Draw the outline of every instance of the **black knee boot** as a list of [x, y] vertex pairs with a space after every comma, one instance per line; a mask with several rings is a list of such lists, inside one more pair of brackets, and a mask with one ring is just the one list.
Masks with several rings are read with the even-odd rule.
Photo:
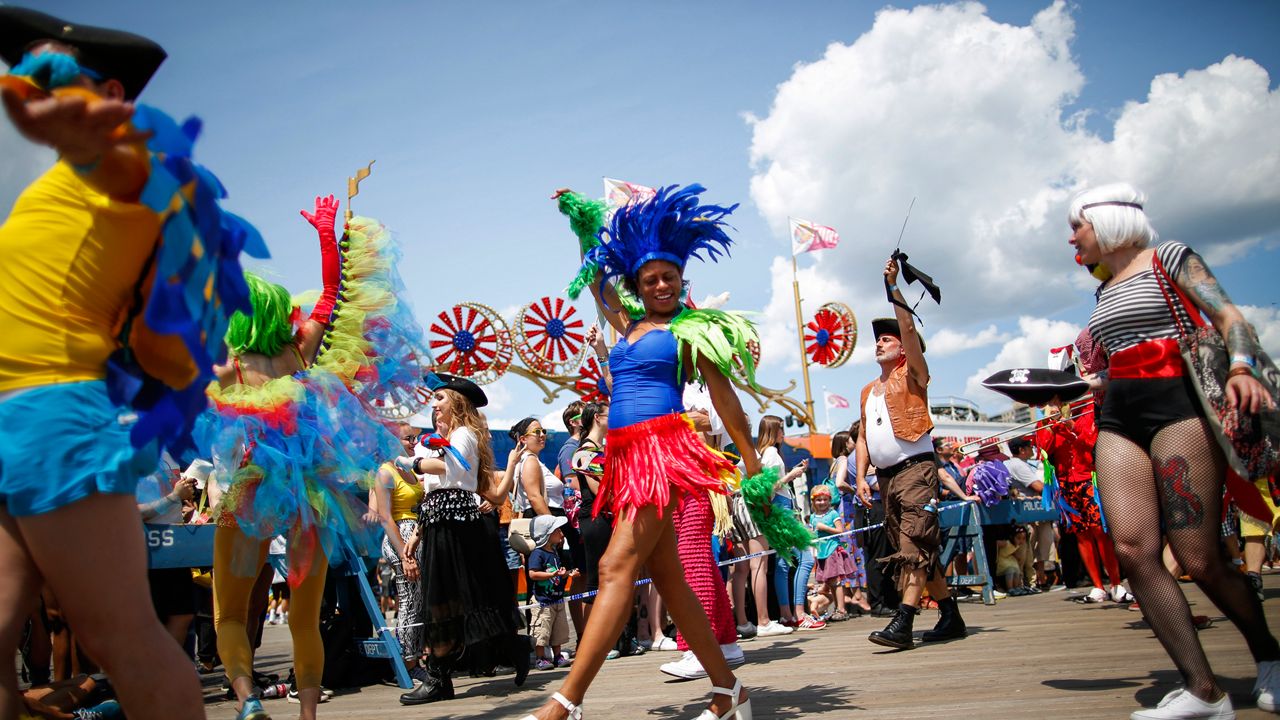
[[530, 649], [529, 636], [517, 633], [511, 637], [510, 646], [510, 662], [515, 670], [514, 684], [518, 687], [523, 685], [530, 669]]
[[940, 616], [939, 620], [933, 629], [922, 634], [922, 641], [928, 642], [964, 638], [967, 634], [967, 629], [964, 621], [959, 612], [956, 597], [952, 595], [946, 599], [938, 601]]
[[454, 699], [454, 691], [451, 679], [451, 673], [454, 662], [454, 656], [439, 657], [432, 654], [429, 659], [426, 668], [428, 679], [415, 689], [400, 696], [400, 702], [404, 705], [414, 705]]
[[902, 603], [885, 629], [870, 633], [868, 639], [873, 643], [901, 650], [914, 648], [912, 635], [914, 618], [918, 610]]

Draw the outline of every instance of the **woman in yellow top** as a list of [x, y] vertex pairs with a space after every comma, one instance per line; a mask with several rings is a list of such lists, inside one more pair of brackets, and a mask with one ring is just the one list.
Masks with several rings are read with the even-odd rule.
[[[373, 496], [371, 506], [377, 513], [385, 532], [382, 548], [382, 556], [390, 565], [394, 573], [397, 598], [395, 632], [410, 676], [421, 682], [427, 681], [426, 671], [418, 664], [423, 648], [422, 609], [421, 585], [414, 571], [414, 578], [407, 577], [403, 560], [405, 543], [417, 530], [418, 511], [424, 496], [424, 484], [410, 471], [396, 467], [394, 463], [388, 461], [379, 468], [377, 481], [371, 492]], [[404, 450], [403, 456], [412, 458], [419, 433], [407, 423], [398, 423], [397, 433]]]
[[[203, 718], [200, 686], [188, 660], [158, 620], [148, 599], [147, 561], [134, 494], [136, 482], [157, 469], [158, 444], [138, 440], [156, 426], [145, 427], [108, 394], [108, 359], [127, 335], [136, 351], [144, 322], [126, 323], [131, 309], [138, 311], [153, 256], [158, 267], [171, 238], [158, 242], [166, 219], [154, 207], [154, 180], [162, 179], [143, 133], [123, 129], [129, 121], [156, 113], [132, 102], [167, 55], [155, 42], [128, 33], [79, 25], [23, 8], [0, 7], [0, 57], [12, 69], [0, 82], [6, 114], [22, 136], [58, 151], [60, 161], [23, 191], [0, 230], [0, 500], [0, 654], [13, 653], [42, 583], [48, 583], [86, 649], [107, 671], [130, 718]], [[209, 356], [192, 364], [194, 350], [178, 342], [159, 352], [159, 361], [189, 366], [188, 387], [209, 367]], [[13, 667], [0, 670], [0, 717], [19, 717], [21, 707]], [[163, 428], [167, 440], [184, 431], [179, 413]], [[217, 291], [189, 310], [201, 313], [226, 296]], [[171, 157], [177, 167], [190, 168], [189, 154]], [[202, 408], [202, 382], [194, 394]]]

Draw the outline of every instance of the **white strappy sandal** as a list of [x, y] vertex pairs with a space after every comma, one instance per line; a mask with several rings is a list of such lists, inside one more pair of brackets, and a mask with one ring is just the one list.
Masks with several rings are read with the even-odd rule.
[[[560, 693], [556, 692], [551, 697], [568, 711], [568, 716], [569, 720], [582, 720], [583, 716], [583, 711], [581, 706], [577, 705], [570, 701]], [[521, 720], [537, 720], [532, 714], [522, 716]], [[750, 720], [749, 714], [745, 720]]]
[[733, 704], [724, 715], [718, 716], [708, 707], [704, 710], [697, 720], [752, 720], [753, 716], [750, 697], [740, 705], [738, 700], [742, 687], [741, 679], [736, 679], [733, 689], [729, 689], [712, 686], [712, 694], [722, 694], [732, 698]]

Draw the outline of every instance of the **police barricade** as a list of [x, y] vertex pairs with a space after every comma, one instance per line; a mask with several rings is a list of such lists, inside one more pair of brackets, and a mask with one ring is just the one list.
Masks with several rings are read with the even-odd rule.
[[983, 586], [982, 595], [984, 603], [989, 605], [995, 602], [991, 570], [988, 565], [982, 526], [1032, 523], [1057, 519], [1057, 511], [1044, 509], [1041, 498], [1016, 500], [1006, 499], [991, 507], [975, 503], [959, 503], [943, 506], [939, 513], [939, 520], [944, 536], [943, 546], [939, 558], [944, 569], [956, 555], [966, 552], [971, 547], [974, 552], [974, 574], [948, 576], [947, 581], [950, 586], [956, 587]]
[[[143, 529], [147, 545], [149, 567], [155, 569], [205, 567], [212, 566], [215, 525], [156, 525], [146, 524]], [[348, 573], [357, 578], [363, 603], [377, 633], [374, 638], [357, 641], [357, 645], [365, 656], [387, 659], [391, 662], [399, 687], [411, 690], [413, 684], [401, 655], [399, 644], [383, 616], [363, 568], [363, 562], [353, 546], [344, 542], [343, 554]], [[268, 562], [283, 575], [287, 575], [283, 556], [269, 556]]]

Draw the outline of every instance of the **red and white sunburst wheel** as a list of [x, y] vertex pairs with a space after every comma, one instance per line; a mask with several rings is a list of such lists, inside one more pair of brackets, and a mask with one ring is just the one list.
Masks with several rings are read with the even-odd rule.
[[811, 321], [807, 322], [804, 337], [806, 353], [810, 362], [830, 368], [837, 368], [844, 364], [851, 355], [857, 340], [857, 327], [856, 320], [850, 308], [844, 304], [832, 302], [822, 306]]
[[505, 374], [513, 358], [512, 340], [506, 324], [498, 313], [487, 306], [466, 301], [438, 314], [437, 321], [431, 324], [429, 345], [436, 358], [435, 370], [468, 378], [480, 385], [492, 383]]
[[585, 322], [576, 316], [577, 310], [562, 298], [543, 297], [523, 307], [515, 319], [514, 334], [515, 350], [530, 370], [540, 376], [549, 378], [570, 375], [581, 367], [585, 348]]
[[575, 388], [583, 402], [607, 402], [610, 393], [602, 369], [595, 357], [588, 359], [578, 371], [579, 378], [575, 383]]

